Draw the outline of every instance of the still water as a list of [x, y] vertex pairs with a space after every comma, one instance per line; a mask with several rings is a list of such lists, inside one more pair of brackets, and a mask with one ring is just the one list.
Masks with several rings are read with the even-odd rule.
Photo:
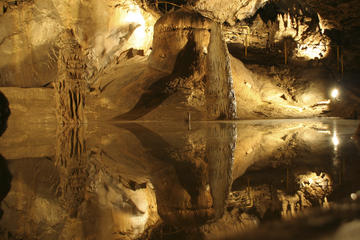
[[[308, 119], [304, 120], [259, 120], [255, 121], [175, 123], [151, 122], [91, 124], [77, 128], [67, 128], [48, 125], [27, 125], [9, 122], [9, 126], [0, 139], [1, 208], [0, 239], [224, 239], [260, 229], [268, 223], [282, 223], [294, 221], [300, 216], [323, 209], [331, 209], [338, 204], [353, 204], [360, 195], [360, 183], [358, 179], [360, 171], [360, 144], [354, 135], [360, 122], [353, 120], [327, 119]], [[354, 216], [350, 216], [345, 215], [350, 221]]]

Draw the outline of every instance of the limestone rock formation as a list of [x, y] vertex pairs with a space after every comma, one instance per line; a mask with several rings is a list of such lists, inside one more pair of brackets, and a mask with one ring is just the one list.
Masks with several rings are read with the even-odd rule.
[[[153, 1], [86, 1], [49, 1], [5, 1], [1, 18], [0, 45], [0, 82], [1, 86], [32, 87], [50, 87], [62, 72], [58, 65], [62, 47], [56, 44], [64, 31], [72, 31], [74, 39], [82, 50], [83, 59], [81, 63], [84, 95], [90, 92], [84, 111], [90, 120], [122, 120], [187, 119], [189, 114], [193, 120], [199, 119], [270, 118], [322, 116], [330, 111], [335, 115], [350, 117], [357, 115], [358, 100], [355, 96], [352, 80], [346, 88], [351, 92], [340, 102], [329, 102], [329, 92], [337, 80], [343, 78], [352, 79], [356, 71], [356, 53], [349, 53], [343, 39], [350, 31], [347, 27], [342, 38], [340, 26], [323, 11], [316, 11], [320, 7], [312, 1], [301, 2], [267, 1], [180, 1], [177, 6], [158, 5]], [[247, 48], [247, 58], [239, 52], [242, 47]], [[342, 17], [343, 21], [356, 16], [352, 11], [348, 17]], [[230, 57], [224, 39], [229, 45], [230, 52], [235, 58]], [[341, 4], [347, 12], [351, 4]], [[327, 9], [331, 9], [331, 2], [324, 5]], [[155, 24], [156, 20], [165, 12], [166, 14]], [[349, 75], [342, 73], [345, 68]]]
[[[108, 68], [108, 76], [103, 76], [99, 79], [101, 92], [98, 96], [94, 96], [89, 100], [95, 104], [90, 104], [93, 112], [104, 112], [103, 116], [110, 115], [117, 120], [153, 120], [160, 119], [164, 120], [185, 119], [190, 115], [192, 120], [231, 119], [236, 116], [235, 97], [230, 70], [230, 63], [226, 45], [222, 38], [220, 25], [194, 12], [181, 10], [164, 16], [156, 23], [152, 53], [147, 62], [141, 57], [132, 58], [126, 62], [120, 62]], [[115, 75], [120, 67], [125, 71], [133, 71], [134, 76], [126, 75], [120, 79]], [[142, 58], [142, 65], [135, 64]], [[125, 93], [119, 95], [118, 90]]]
[[[359, 165], [349, 149], [359, 147], [350, 136], [356, 129], [352, 121], [340, 135], [337, 131], [342, 122], [335, 120], [290, 120], [286, 118], [306, 118], [328, 116], [358, 118], [360, 105], [360, 90], [356, 81], [359, 75], [359, 5], [357, 0], [342, 1], [338, 0], [238, 0], [218, 1], [193, 0], [165, 1], [143, 0], [0, 0], [0, 172], [4, 185], [0, 192], [1, 209], [5, 212], [0, 220], [0, 239], [156, 239], [174, 236], [213, 239], [228, 237], [226, 232], [241, 233], [268, 220], [287, 219], [293, 221], [309, 207], [332, 208], [334, 199], [353, 189], [354, 178], [359, 174]], [[329, 94], [334, 87], [340, 95]], [[212, 121], [253, 119], [249, 121]], [[97, 123], [110, 120], [113, 125]], [[349, 217], [358, 214], [346, 212]], [[347, 160], [341, 162], [340, 155]]]
[[172, 73], [172, 75], [167, 81], [167, 91], [171, 93], [182, 91], [188, 101], [184, 104], [202, 111], [206, 111], [205, 115], [207, 119], [225, 118], [230, 119], [236, 117], [235, 100], [230, 72], [229, 59], [226, 45], [221, 35], [221, 29], [219, 25], [194, 13], [178, 11], [179, 12], [169, 14], [159, 20], [155, 26], [155, 33], [154, 38], [153, 51], [150, 56], [149, 63], [151, 67]]
[[0, 18], [0, 86], [39, 87], [50, 83], [56, 78], [58, 50], [55, 46], [58, 35], [66, 29], [73, 29], [75, 37], [90, 59], [87, 63], [90, 76], [106, 66], [112, 60], [122, 52], [130, 48], [142, 49], [146, 52], [151, 46], [153, 26], [158, 17], [156, 13], [146, 12], [133, 0], [119, 1], [92, 0], [88, 1], [41, 1], [6, 1], [5, 11]]
[[233, 25], [237, 20], [241, 20], [245, 18], [250, 17], [261, 7], [269, 0], [254, 0], [256, 1], [243, 0], [237, 1], [239, 0], [222, 1], [214, 0], [216, 1], [196, 0], [189, 1], [194, 7], [198, 11], [206, 16], [216, 20], [222, 23], [227, 22]]
[[58, 76], [54, 83], [57, 107], [57, 114], [58, 122], [62, 125], [70, 124], [75, 125], [86, 122], [84, 110], [85, 106], [85, 97], [88, 88], [86, 80], [86, 66], [83, 51], [81, 47], [75, 39], [74, 33], [70, 30], [66, 30], [60, 37], [59, 44]]

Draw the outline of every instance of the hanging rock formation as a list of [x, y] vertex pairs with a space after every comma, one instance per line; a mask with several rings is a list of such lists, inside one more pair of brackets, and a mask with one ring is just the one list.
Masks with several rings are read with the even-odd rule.
[[153, 68], [171, 73], [171, 77], [167, 80], [166, 87], [166, 91], [170, 93], [182, 92], [186, 100], [185, 104], [198, 110], [203, 112], [204, 119], [211, 119], [224, 118], [229, 119], [234, 118], [236, 114], [235, 104], [235, 96], [233, 92], [232, 80], [230, 71], [229, 58], [226, 45], [221, 34], [221, 27], [209, 19], [205, 18], [194, 12], [178, 11], [164, 16], [156, 23], [153, 47], [153, 51], [149, 59], [149, 65]]
[[256, 10], [263, 6], [268, 0], [230, 0], [226, 1], [216, 0], [211, 1], [201, 0], [191, 0], [190, 3], [198, 11], [203, 15], [222, 23], [226, 21], [231, 24], [234, 24], [237, 20], [241, 20], [245, 18], [250, 17], [256, 12]]
[[87, 89], [87, 85], [85, 75], [86, 67], [81, 46], [76, 41], [72, 30], [67, 30], [60, 35], [59, 46], [58, 71], [58, 76], [54, 84], [57, 107], [58, 122], [63, 125], [66, 124], [77, 124], [85, 122], [84, 108], [85, 106], [85, 97]]
[[73, 29], [75, 38], [85, 50], [84, 54], [88, 56], [87, 66], [90, 74], [95, 74], [100, 70], [106, 67], [114, 58], [130, 48], [141, 49], [147, 52], [151, 45], [154, 23], [159, 16], [155, 12], [145, 11], [136, 0], [94, 0], [84, 1], [62, 0], [38, 0], [10, 1], [6, 0], [0, 7], [0, 86], [33, 87], [41, 87], [53, 82], [57, 75], [57, 49], [54, 48], [58, 35], [67, 29]]
[[[113, 108], [121, 111], [124, 106], [128, 109], [113, 118], [117, 120], [134, 120], [138, 119], [149, 120], [164, 120], [187, 119], [190, 114], [192, 120], [232, 119], [236, 116], [235, 97], [230, 69], [230, 61], [225, 42], [222, 38], [220, 25], [192, 11], [181, 10], [166, 15], [159, 19], [155, 26], [153, 49], [148, 61], [148, 66], [143, 66], [143, 70], [131, 81], [123, 79], [112, 79], [102, 94], [98, 97], [107, 99], [114, 106]], [[111, 95], [111, 88], [116, 86], [120, 81], [124, 81], [123, 89], [128, 91], [123, 94]], [[130, 96], [125, 96], [134, 88], [138, 89]], [[137, 65], [137, 72], [142, 66]], [[103, 82], [109, 81], [104, 79]]]

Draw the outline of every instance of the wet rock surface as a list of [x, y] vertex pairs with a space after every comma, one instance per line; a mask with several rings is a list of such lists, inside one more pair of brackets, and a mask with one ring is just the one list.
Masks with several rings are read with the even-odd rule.
[[[86, 239], [156, 239], [160, 238], [183, 239], [222, 239], [234, 234], [243, 234], [250, 239], [252, 229], [259, 229], [255, 236], [260, 236], [274, 226], [280, 230], [272, 236], [284, 237], [301, 232], [315, 233], [314, 237], [335, 236], [334, 231], [348, 228], [346, 222], [358, 219], [356, 200], [350, 200], [359, 188], [356, 179], [359, 169], [357, 158], [359, 154], [357, 143], [351, 139], [358, 126], [358, 121], [325, 119], [321, 120], [281, 120], [225, 122], [221, 123], [192, 122], [188, 124], [154, 123], [141, 123], [91, 124], [87, 126], [62, 128], [57, 132], [53, 141], [56, 125], [40, 132], [33, 124], [28, 132], [39, 140], [25, 139], [21, 135], [12, 134], [14, 125], [10, 121], [9, 130], [0, 139], [0, 150], [5, 158], [1, 173], [7, 181], [11, 180], [11, 188], [3, 186], [4, 196], [1, 205], [4, 212], [0, 225], [2, 236], [12, 239], [67, 239], [71, 238]], [[327, 225], [336, 226], [333, 232], [328, 229]], [[6, 147], [6, 143], [18, 143], [12, 147]], [[297, 224], [305, 219], [307, 223]], [[24, 151], [27, 147], [32, 151]]]
[[[304, 118], [330, 116], [358, 119], [360, 101], [357, 81], [359, 74], [358, 22], [359, 14], [357, 1], [287, 1], [279, 0], [207, 1], [197, 0], [172, 3], [149, 0], [31, 1], [0, 1], [0, 204], [0, 239], [247, 239], [261, 238], [280, 239], [341, 239], [358, 237], [359, 221], [359, 126], [357, 121], [323, 118], [292, 120], [284, 118]], [[249, 121], [227, 121], [235, 119], [253, 119]], [[202, 120], [228, 120], [210, 122]]]

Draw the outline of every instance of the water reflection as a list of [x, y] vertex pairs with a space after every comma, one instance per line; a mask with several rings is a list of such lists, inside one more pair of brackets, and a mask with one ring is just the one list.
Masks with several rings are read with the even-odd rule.
[[202, 223], [221, 216], [223, 212], [226, 197], [229, 191], [231, 182], [231, 171], [233, 159], [233, 150], [235, 145], [236, 135], [236, 129], [234, 124], [209, 124], [193, 126], [191, 131], [171, 125], [147, 125], [147, 127], [136, 124], [117, 124], [118, 127], [123, 128], [133, 133], [140, 142], [142, 147], [153, 157], [159, 162], [161, 168], [150, 174], [151, 181], [155, 189], [158, 211], [162, 219], [168, 223], [179, 225], [192, 225]]
[[7, 99], [4, 94], [0, 91], [0, 136], [4, 133], [7, 127], [7, 121], [10, 114], [9, 103]]
[[[12, 177], [7, 165], [7, 161], [5, 160], [1, 154], [0, 155], [0, 204], [7, 195], [10, 190], [11, 185], [11, 181]], [[3, 211], [0, 207], [0, 220], [3, 214]]]
[[[164, 239], [187, 238], [191, 235], [197, 238], [215, 239], [226, 237], [226, 233], [239, 233], [257, 226], [262, 222], [277, 219], [290, 219], [307, 209], [315, 207], [330, 207], [332, 203], [341, 200], [360, 189], [356, 177], [360, 167], [356, 159], [359, 154], [355, 143], [351, 139], [358, 121], [331, 120], [278, 120], [226, 122], [193, 122], [190, 130], [187, 124], [155, 123], [120, 123], [61, 128], [54, 126], [23, 126], [10, 121], [8, 129], [0, 139], [0, 151], [9, 162], [8, 169], [12, 176], [11, 190], [2, 201], [3, 216], [0, 222], [0, 232], [9, 239], [156, 239], [160, 237]], [[333, 143], [334, 135], [338, 140], [339, 144]]]

